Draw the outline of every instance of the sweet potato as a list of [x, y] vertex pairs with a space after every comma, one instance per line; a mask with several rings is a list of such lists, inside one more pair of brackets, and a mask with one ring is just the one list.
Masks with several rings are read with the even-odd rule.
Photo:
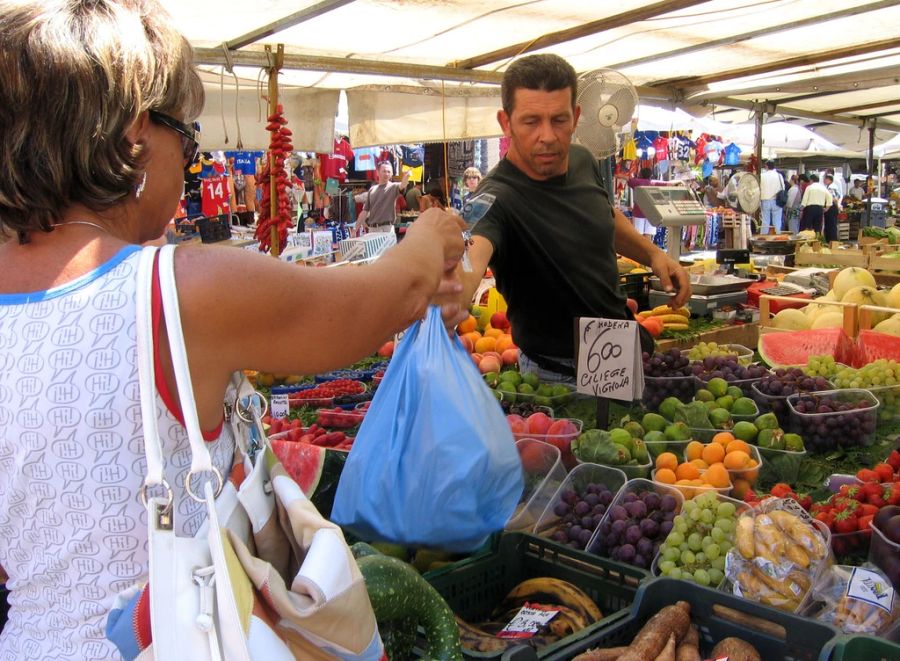
[[711, 654], [711, 658], [728, 657], [729, 661], [761, 661], [761, 657], [755, 648], [747, 642], [735, 637], [730, 637], [722, 640], [714, 647]]
[[675, 633], [669, 635], [668, 641], [660, 654], [655, 659], [655, 661], [675, 661], [675, 656], [677, 641]]
[[699, 632], [695, 625], [691, 625], [687, 633], [678, 646], [676, 650], [675, 661], [702, 661], [699, 651]]
[[648, 620], [635, 637], [625, 654], [619, 657], [619, 661], [645, 661], [656, 658], [666, 646], [670, 635], [675, 634], [676, 644], [684, 637], [690, 626], [690, 605], [686, 602], [680, 601], [673, 605], [664, 607], [656, 614]]
[[602, 649], [599, 648], [587, 651], [575, 657], [573, 661], [616, 661], [627, 651], [627, 647], [606, 648]]

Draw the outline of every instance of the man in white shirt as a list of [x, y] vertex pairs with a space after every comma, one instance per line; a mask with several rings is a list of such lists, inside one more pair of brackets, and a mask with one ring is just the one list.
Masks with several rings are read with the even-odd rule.
[[859, 184], [863, 181], [860, 179], [853, 179], [853, 185], [848, 192], [849, 196], [861, 201], [865, 196], [865, 190]]
[[826, 207], [824, 213], [824, 230], [825, 240], [829, 242], [838, 240], [837, 224], [838, 220], [838, 215], [841, 209], [840, 201], [841, 197], [840, 192], [833, 175], [827, 173], [824, 177], [824, 184], [832, 198], [832, 204]]
[[780, 232], [782, 224], [782, 208], [778, 206], [775, 199], [777, 194], [784, 189], [784, 182], [781, 176], [775, 169], [775, 163], [770, 160], [766, 162], [766, 169], [761, 173], [760, 182], [761, 216], [762, 225], [760, 234], [767, 234], [770, 225], [775, 228], [776, 232]]
[[802, 212], [800, 226], [801, 230], [811, 229], [821, 234], [823, 228], [824, 210], [833, 204], [833, 197], [826, 187], [820, 183], [818, 175], [811, 173], [810, 178], [811, 184], [806, 188], [801, 202]]

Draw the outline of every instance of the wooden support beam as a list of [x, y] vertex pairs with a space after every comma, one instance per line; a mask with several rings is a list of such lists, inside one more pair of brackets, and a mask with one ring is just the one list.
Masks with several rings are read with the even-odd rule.
[[884, 101], [845, 107], [844, 108], [834, 109], [830, 112], [836, 113], [859, 112], [869, 110], [873, 110], [886, 107], [900, 106], [899, 95], [898, 98]]
[[353, 0], [322, 0], [322, 1], [256, 29], [228, 41], [223, 44], [226, 49], [231, 51], [239, 49], [296, 25], [353, 2]]
[[707, 0], [671, 0], [656, 3], [563, 30], [544, 35], [532, 40], [522, 42], [469, 58], [449, 63], [448, 66], [465, 69], [471, 69], [498, 61], [601, 32], [618, 28], [703, 3]]

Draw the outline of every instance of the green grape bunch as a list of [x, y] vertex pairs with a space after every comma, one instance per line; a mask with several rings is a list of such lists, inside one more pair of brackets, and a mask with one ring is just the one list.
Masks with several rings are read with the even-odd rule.
[[840, 365], [834, 376], [830, 379], [837, 388], [862, 388], [870, 390], [880, 403], [878, 413], [880, 421], [890, 421], [900, 416], [900, 364], [893, 360], [885, 359], [879, 359], [857, 369]]

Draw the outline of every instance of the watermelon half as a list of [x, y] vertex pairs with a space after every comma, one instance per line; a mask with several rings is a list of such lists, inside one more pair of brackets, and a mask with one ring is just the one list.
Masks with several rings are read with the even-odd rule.
[[331, 511], [337, 487], [348, 453], [346, 452], [294, 441], [274, 439], [269, 439], [269, 445], [273, 453], [289, 475], [294, 479], [306, 495], [325, 518], [330, 518]]
[[852, 363], [852, 367], [860, 367], [879, 359], [888, 359], [900, 362], [900, 337], [895, 336], [871, 330], [861, 330], [857, 339], [856, 349]]
[[771, 367], [806, 365], [810, 356], [832, 355], [836, 362], [847, 364], [852, 362], [855, 351], [853, 342], [841, 328], [826, 328], [815, 330], [806, 330], [787, 332], [771, 332], [759, 337], [758, 350], [763, 360]]

